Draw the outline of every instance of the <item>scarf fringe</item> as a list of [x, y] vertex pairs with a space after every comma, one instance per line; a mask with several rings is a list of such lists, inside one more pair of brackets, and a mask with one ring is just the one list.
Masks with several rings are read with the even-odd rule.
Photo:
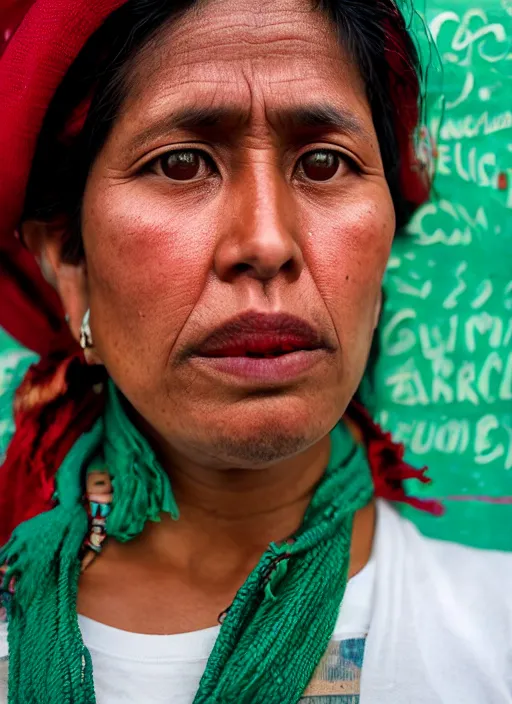
[[106, 374], [102, 368], [87, 366], [80, 353], [64, 359], [48, 358], [31, 366], [16, 393], [14, 403], [15, 432], [8, 447], [4, 462], [0, 468], [0, 546], [6, 543], [15, 527], [24, 521], [52, 508], [55, 504], [53, 499], [56, 472], [81, 435], [89, 430], [102, 413], [105, 400], [105, 393], [97, 393], [92, 389], [106, 380]]
[[362, 441], [366, 448], [369, 463], [372, 474], [376, 496], [393, 502], [402, 503], [436, 516], [444, 515], [444, 508], [442, 503], [435, 499], [427, 499], [411, 496], [406, 493], [404, 482], [413, 479], [423, 484], [430, 484], [432, 480], [426, 476], [427, 467], [415, 468], [404, 461], [405, 449], [404, 444], [393, 441], [391, 433], [384, 431], [372, 418], [362, 404], [354, 399], [349, 406], [346, 413], [349, 419], [356, 424], [362, 435]]

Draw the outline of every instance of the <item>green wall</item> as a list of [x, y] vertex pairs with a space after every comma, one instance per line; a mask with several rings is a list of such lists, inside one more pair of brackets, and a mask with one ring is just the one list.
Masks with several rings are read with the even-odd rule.
[[[405, 443], [411, 463], [429, 466], [433, 484], [421, 494], [444, 498], [447, 513], [441, 520], [414, 515], [414, 519], [427, 534], [486, 547], [512, 549], [512, 36], [512, 0], [480, 0], [477, 4], [464, 0], [422, 0], [415, 5], [422, 13], [439, 50], [427, 77], [428, 96], [426, 122], [429, 132], [423, 132], [422, 148], [433, 152], [436, 174], [432, 200], [418, 211], [404, 234], [396, 238], [385, 281], [386, 301], [379, 333], [380, 354], [365, 395], [383, 425]], [[442, 62], [442, 74], [434, 65]]]

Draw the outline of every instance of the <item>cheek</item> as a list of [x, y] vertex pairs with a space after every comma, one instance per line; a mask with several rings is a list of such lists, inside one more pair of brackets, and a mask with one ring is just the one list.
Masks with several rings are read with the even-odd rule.
[[367, 197], [347, 202], [335, 211], [328, 208], [308, 220], [308, 258], [315, 283], [334, 323], [342, 348], [349, 343], [361, 352], [373, 333], [375, 314], [380, 298], [381, 285], [395, 231], [394, 209], [387, 189], [378, 186], [375, 193], [369, 193]]
[[[94, 181], [84, 198], [83, 236], [87, 262], [91, 316], [96, 344], [103, 359], [108, 364], [117, 349], [127, 351], [140, 360], [152, 360], [157, 363], [167, 359], [171, 348], [200, 296], [208, 273], [211, 250], [208, 233], [202, 229], [203, 219], [187, 217], [174, 207], [171, 216], [164, 203], [145, 198], [143, 193], [127, 184], [110, 187], [100, 184], [94, 189]], [[150, 355], [144, 354], [147, 349], [152, 350]]]

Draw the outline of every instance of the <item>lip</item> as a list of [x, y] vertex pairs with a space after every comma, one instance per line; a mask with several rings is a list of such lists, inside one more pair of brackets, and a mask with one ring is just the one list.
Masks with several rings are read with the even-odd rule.
[[277, 385], [292, 381], [308, 371], [326, 355], [326, 349], [317, 349], [315, 350], [301, 350], [274, 357], [253, 358], [245, 356], [217, 357], [195, 357], [194, 362], [203, 368], [240, 378], [244, 381], [249, 381], [271, 385]]
[[318, 331], [303, 319], [283, 313], [271, 314], [249, 312], [238, 316], [218, 327], [204, 339], [194, 351], [197, 356], [206, 357], [257, 357], [282, 355], [303, 350], [314, 350], [325, 346]]
[[291, 381], [308, 371], [321, 360], [330, 349], [321, 336], [310, 324], [300, 318], [285, 314], [266, 314], [249, 312], [232, 319], [209, 334], [194, 351], [193, 361], [204, 370], [225, 374], [248, 381], [273, 385]]

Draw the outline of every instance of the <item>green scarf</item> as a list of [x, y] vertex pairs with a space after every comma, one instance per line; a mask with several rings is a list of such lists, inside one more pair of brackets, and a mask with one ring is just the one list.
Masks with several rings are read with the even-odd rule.
[[[95, 704], [91, 658], [81, 638], [76, 611], [80, 550], [89, 526], [82, 496], [86, 469], [104, 463], [112, 478], [114, 498], [107, 524], [107, 535], [124, 542], [140, 534], [147, 520], [158, 521], [161, 513], [168, 513], [177, 520], [178, 511], [168, 478], [149, 445], [125, 415], [118, 395], [111, 383], [105, 416], [75, 444], [56, 475], [56, 508], [21, 524], [0, 554], [0, 564], [9, 563], [3, 586], [15, 577], [15, 593], [8, 602], [9, 632], [9, 704]], [[368, 503], [374, 491], [366, 456], [341, 421], [331, 432], [331, 458], [294, 540], [270, 545], [237, 594], [225, 618], [193, 704], [265, 704], [269, 703], [296, 704], [300, 699], [326, 649], [332, 635], [347, 582], [352, 526], [355, 512]]]

